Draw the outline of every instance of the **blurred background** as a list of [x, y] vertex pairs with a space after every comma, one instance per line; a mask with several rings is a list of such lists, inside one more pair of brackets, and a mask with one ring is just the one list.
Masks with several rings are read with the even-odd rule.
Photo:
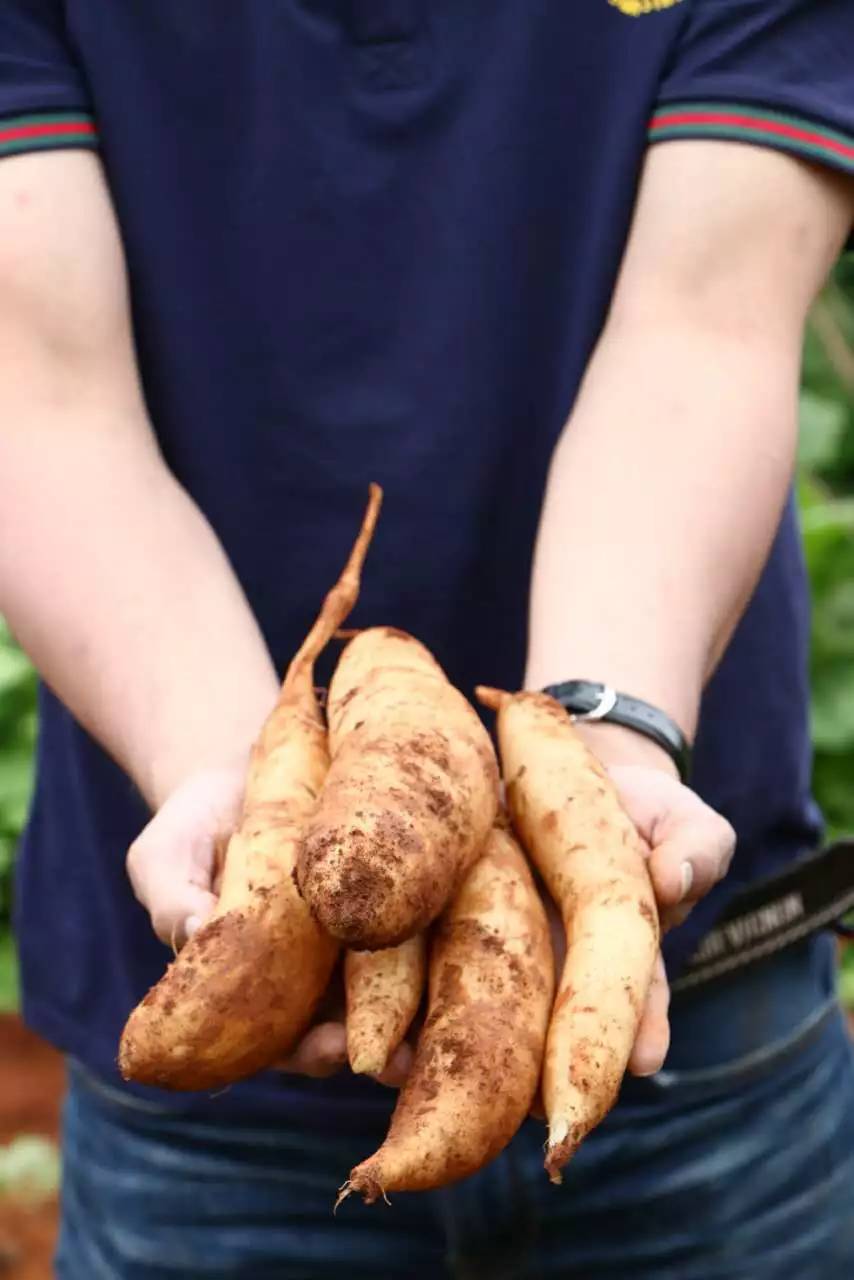
[[[798, 491], [804, 541], [813, 594], [812, 709], [816, 793], [825, 813], [831, 837], [854, 832], [854, 256], [839, 268], [814, 310], [804, 351]], [[17, 1017], [17, 977], [14, 942], [11, 933], [12, 877], [17, 839], [25, 820], [30, 795], [36, 726], [35, 676], [0, 617], [0, 1276], [16, 1280], [43, 1280], [50, 1274], [49, 1261], [55, 1218], [55, 1192], [58, 1175], [56, 1139], [63, 1073], [57, 1054], [24, 1032]], [[854, 1011], [854, 947], [840, 951], [840, 976], [843, 999]]]

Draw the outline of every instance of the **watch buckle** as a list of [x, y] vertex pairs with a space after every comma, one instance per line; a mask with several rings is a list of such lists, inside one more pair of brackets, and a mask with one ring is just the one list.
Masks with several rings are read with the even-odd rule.
[[615, 708], [617, 701], [617, 691], [609, 686], [603, 686], [598, 703], [590, 711], [579, 713], [570, 713], [572, 722], [592, 722], [603, 720]]

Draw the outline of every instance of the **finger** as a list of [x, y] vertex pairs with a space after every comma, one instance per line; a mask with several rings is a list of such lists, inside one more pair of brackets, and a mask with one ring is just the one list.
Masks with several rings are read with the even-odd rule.
[[668, 1014], [670, 994], [662, 957], [659, 954], [635, 1042], [629, 1062], [629, 1070], [636, 1076], [649, 1076], [660, 1070], [664, 1063], [669, 1046], [670, 1036]]
[[217, 902], [215, 895], [195, 885], [188, 883], [175, 884], [171, 881], [161, 886], [156, 886], [152, 895], [150, 913], [152, 926], [159, 939], [177, 952], [210, 916]]
[[277, 1065], [280, 1070], [290, 1073], [303, 1075], [315, 1078], [325, 1078], [338, 1072], [345, 1064], [347, 1059], [346, 1046], [346, 1031], [343, 1023], [327, 1022], [313, 1026], [287, 1059]]
[[414, 1054], [412, 1047], [405, 1042], [396, 1049], [383, 1072], [371, 1077], [379, 1083], [391, 1088], [398, 1089], [403, 1085], [411, 1070]]
[[734, 850], [735, 835], [729, 822], [699, 801], [671, 811], [656, 827], [649, 863], [650, 872], [659, 906], [664, 909], [699, 900], [727, 873]]
[[199, 816], [194, 809], [187, 813], [177, 797], [166, 803], [128, 850], [126, 868], [135, 897], [148, 910], [154, 931], [161, 941], [177, 950], [209, 916], [217, 901], [210, 884], [211, 838], [204, 827], [200, 830]]
[[689, 901], [683, 903], [676, 907], [665, 909], [661, 914], [660, 919], [661, 929], [662, 933], [666, 933], [673, 929], [678, 927], [684, 923], [689, 916], [695, 904], [694, 902]]

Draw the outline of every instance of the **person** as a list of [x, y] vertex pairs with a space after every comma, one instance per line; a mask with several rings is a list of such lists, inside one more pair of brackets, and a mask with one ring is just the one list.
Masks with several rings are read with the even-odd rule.
[[[338, 567], [372, 479], [388, 495], [353, 625], [390, 621], [423, 639], [462, 690], [593, 680], [654, 707], [666, 740], [607, 718], [580, 726], [648, 842], [670, 978], [677, 976], [736, 892], [814, 850], [822, 832], [809, 784], [806, 588], [791, 497], [801, 343], [809, 306], [843, 248], [854, 217], [854, 12], [848, 0], [587, 0], [497, 4], [468, 0], [261, 0], [255, 3], [3, 0], [0, 40], [0, 607], [42, 675], [36, 794], [21, 851], [16, 897], [25, 1019], [69, 1056], [58, 1273], [61, 1280], [233, 1277], [634, 1277], [638, 1280], [828, 1280], [854, 1268], [854, 1070], [833, 984], [832, 943], [821, 933], [724, 983], [678, 997], [668, 1025], [666, 983], [655, 982], [618, 1106], [582, 1147], [558, 1191], [542, 1175], [542, 1126], [534, 1119], [482, 1174], [441, 1192], [331, 1211], [336, 1185], [383, 1137], [395, 1092], [342, 1071], [342, 1028], [334, 1019], [315, 1026], [285, 1065], [216, 1096], [170, 1095], [121, 1084], [114, 1063], [124, 1018], [213, 904], [212, 867], [236, 816], [247, 749], [275, 696], [279, 676]], [[694, 743], [691, 787], [677, 777], [679, 735]]]

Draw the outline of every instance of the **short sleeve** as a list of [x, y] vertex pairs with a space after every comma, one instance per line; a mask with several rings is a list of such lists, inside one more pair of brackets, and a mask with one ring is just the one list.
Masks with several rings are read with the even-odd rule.
[[0, 158], [28, 151], [75, 148], [97, 148], [98, 132], [84, 77], [73, 55], [65, 28], [63, 7], [59, 0], [0, 0]]
[[687, 0], [683, 31], [660, 88], [649, 128], [649, 140], [654, 143], [690, 138], [724, 139], [764, 146], [799, 155], [854, 174], [854, 0]]

